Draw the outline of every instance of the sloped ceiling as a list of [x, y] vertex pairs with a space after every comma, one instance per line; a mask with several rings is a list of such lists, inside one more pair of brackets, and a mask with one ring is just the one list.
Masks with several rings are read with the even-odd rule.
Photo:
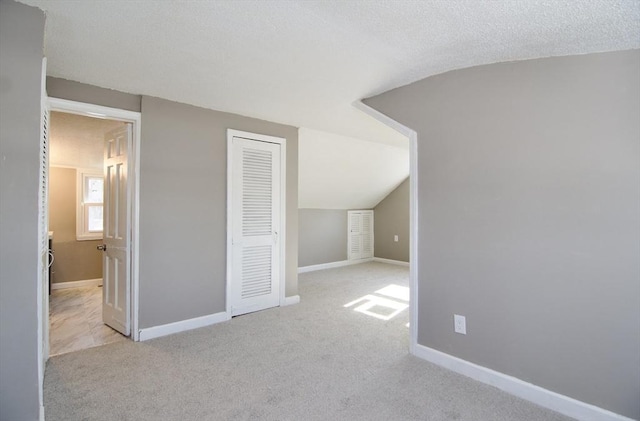
[[374, 207], [409, 176], [409, 149], [384, 144], [374, 143], [344, 136], [302, 128], [299, 133], [299, 208], [338, 209], [370, 209]]
[[[132, 93], [148, 95], [306, 128], [301, 132], [300, 161], [300, 203], [301, 207], [344, 208], [371, 207], [402, 179], [401, 156], [407, 157], [406, 138], [352, 107], [356, 101], [445, 71], [488, 63], [534, 58], [640, 48], [640, 1], [634, 0], [303, 0], [117, 1], [107, 0], [20, 0], [46, 11], [45, 48], [49, 75]], [[375, 142], [383, 146], [365, 148], [356, 139]]]
[[160, 1], [150, 0], [126, 1], [20, 0], [46, 11], [45, 51], [50, 75], [132, 93], [150, 95], [191, 104], [372, 141], [401, 145], [404, 138], [351, 107], [354, 101], [448, 70], [495, 62], [636, 48], [640, 48], [640, 2], [636, 0], [425, 0], [323, 0], [285, 1], [263, 0]]

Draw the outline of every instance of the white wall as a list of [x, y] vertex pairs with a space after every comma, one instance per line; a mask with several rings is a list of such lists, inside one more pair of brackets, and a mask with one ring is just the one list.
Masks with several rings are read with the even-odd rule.
[[300, 128], [299, 136], [299, 208], [328, 209], [370, 209], [374, 207], [401, 183], [409, 174], [409, 160], [408, 139], [406, 146], [402, 148], [305, 128]]

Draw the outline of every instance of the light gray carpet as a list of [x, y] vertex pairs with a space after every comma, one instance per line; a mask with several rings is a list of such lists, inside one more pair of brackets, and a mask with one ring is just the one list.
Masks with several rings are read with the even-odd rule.
[[140, 343], [124, 342], [55, 357], [47, 364], [45, 380], [45, 413], [47, 421], [100, 420], [412, 420], [537, 420], [569, 420], [560, 415], [408, 355], [408, 309], [388, 322], [343, 307], [349, 302], [391, 284], [408, 285], [407, 268], [377, 263], [366, 264], [301, 274], [299, 289], [302, 300], [299, 305], [273, 309], [238, 317], [217, 325]]

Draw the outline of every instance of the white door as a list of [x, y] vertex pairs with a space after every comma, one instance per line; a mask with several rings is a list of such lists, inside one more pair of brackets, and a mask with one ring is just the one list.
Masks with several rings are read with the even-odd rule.
[[348, 211], [348, 244], [349, 260], [367, 259], [372, 258], [374, 253], [373, 220], [373, 210], [364, 210], [362, 211]]
[[130, 335], [130, 322], [129, 318], [130, 310], [130, 255], [129, 250], [130, 234], [128, 178], [128, 153], [132, 139], [131, 124], [114, 130], [105, 134], [104, 175], [103, 240], [102, 248], [103, 252], [103, 322], [126, 336]]
[[231, 204], [230, 208], [231, 228], [231, 241], [230, 306], [232, 316], [274, 307], [279, 305], [280, 286], [281, 228], [281, 145], [232, 135], [230, 160], [231, 170]]

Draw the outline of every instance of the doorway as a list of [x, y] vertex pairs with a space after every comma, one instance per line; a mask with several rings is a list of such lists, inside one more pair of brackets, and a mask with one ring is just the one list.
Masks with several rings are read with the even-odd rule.
[[[44, 355], [53, 355], [100, 345], [129, 337], [138, 341], [137, 315], [138, 267], [137, 261], [138, 251], [137, 218], [140, 122], [140, 113], [53, 98], [47, 98], [51, 138], [54, 134], [56, 121], [59, 117], [75, 123], [75, 133], [98, 127], [92, 135], [76, 136], [64, 150], [65, 157], [56, 156], [56, 142], [43, 138], [43, 144], [49, 147], [50, 170], [45, 175], [50, 194], [45, 206], [52, 219], [53, 256], [55, 256], [51, 282], [51, 316], [59, 309], [67, 310], [67, 315], [60, 315], [56, 325], [45, 324], [44, 338], [52, 346]], [[65, 203], [67, 212], [55, 212], [54, 194], [61, 192], [67, 199], [72, 198], [73, 204]], [[62, 349], [54, 341], [55, 330], [66, 323], [71, 329], [63, 330]], [[75, 313], [86, 320], [69, 324], [69, 307], [75, 307]], [[93, 139], [92, 152], [83, 147], [88, 138]], [[69, 192], [68, 179], [74, 179], [73, 191]], [[67, 182], [67, 186], [59, 185], [61, 173]], [[66, 222], [54, 221], [53, 217], [62, 217]], [[42, 304], [47, 315], [48, 301]], [[82, 338], [83, 332], [93, 336]], [[76, 344], [64, 344], [70, 340]], [[74, 256], [74, 248], [79, 252]]]
[[105, 190], [104, 169], [104, 133], [127, 128], [131, 123], [52, 111], [49, 118], [49, 192], [48, 199], [50, 264], [49, 275], [49, 319], [50, 333], [49, 337], [50, 355], [57, 355], [123, 340], [123, 336], [103, 323], [102, 311], [103, 271], [103, 255], [97, 248], [102, 246], [104, 240], [103, 221], [105, 216], [103, 199]]

